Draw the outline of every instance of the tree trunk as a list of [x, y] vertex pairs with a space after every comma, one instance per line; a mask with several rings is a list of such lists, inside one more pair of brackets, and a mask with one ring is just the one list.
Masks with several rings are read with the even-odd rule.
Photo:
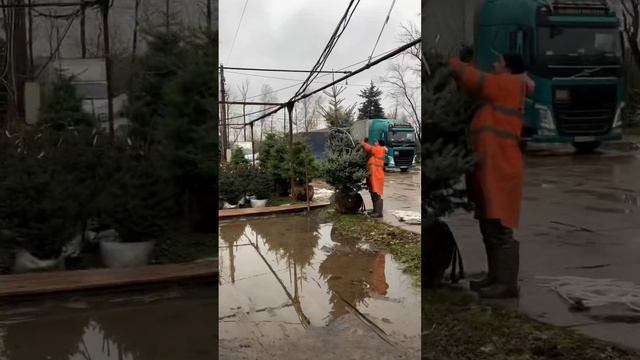
[[103, 26], [103, 34], [104, 52], [107, 92], [107, 103], [108, 113], [109, 133], [112, 139], [115, 137], [115, 130], [113, 112], [113, 99], [111, 75], [110, 37], [109, 36], [109, 5], [108, 0], [105, 0], [105, 4], [102, 6]]

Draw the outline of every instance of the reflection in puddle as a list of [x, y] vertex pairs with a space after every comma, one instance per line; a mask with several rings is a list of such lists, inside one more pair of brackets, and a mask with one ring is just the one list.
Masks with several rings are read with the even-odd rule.
[[[215, 325], [216, 290], [206, 289], [175, 290], [159, 292], [155, 294], [132, 295], [124, 293], [117, 296], [99, 297], [52, 302], [39, 302], [32, 306], [15, 305], [8, 308], [0, 307], [0, 360], [25, 360], [40, 359], [63, 360], [111, 360], [200, 359], [217, 358], [217, 329]], [[73, 306], [80, 303], [87, 305], [80, 307]]]
[[267, 342], [272, 343], [304, 335], [308, 328], [325, 327], [348, 314], [354, 315], [370, 327], [378, 328], [385, 337], [415, 337], [419, 342], [420, 326], [420, 291], [413, 287], [411, 280], [388, 254], [370, 248], [352, 239], [338, 237], [330, 224], [322, 223], [318, 213], [307, 216], [291, 216], [220, 225], [220, 302], [219, 311], [220, 339], [245, 339], [248, 345], [257, 340], [256, 348]]

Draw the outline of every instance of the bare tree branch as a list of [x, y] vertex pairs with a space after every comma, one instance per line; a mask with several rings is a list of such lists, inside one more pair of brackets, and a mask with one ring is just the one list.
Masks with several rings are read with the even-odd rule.
[[418, 140], [421, 141], [421, 119], [419, 107], [420, 96], [417, 93], [420, 87], [411, 87], [407, 78], [407, 73], [412, 70], [410, 67], [401, 63], [392, 63], [390, 66], [388, 75], [382, 79], [383, 82], [391, 85], [395, 88], [392, 91], [393, 96], [398, 99], [401, 106], [408, 116], [412, 125], [414, 126]]

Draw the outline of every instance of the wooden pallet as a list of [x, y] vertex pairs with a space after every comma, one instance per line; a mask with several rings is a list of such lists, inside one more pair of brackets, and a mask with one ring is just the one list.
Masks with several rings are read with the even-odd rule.
[[100, 269], [35, 273], [0, 276], [0, 298], [58, 293], [128, 287], [213, 278], [218, 275], [218, 260], [212, 260], [194, 263], [162, 265], [153, 265], [133, 268], [113, 269]]
[[[259, 208], [226, 209], [220, 210], [218, 215], [220, 220], [225, 220], [237, 218], [261, 216], [280, 214], [293, 213], [305, 211], [307, 208], [307, 204], [296, 204], [292, 205], [288, 205], [271, 207]], [[309, 205], [311, 210], [327, 207], [331, 204], [327, 202], [323, 203], [317, 203]]]

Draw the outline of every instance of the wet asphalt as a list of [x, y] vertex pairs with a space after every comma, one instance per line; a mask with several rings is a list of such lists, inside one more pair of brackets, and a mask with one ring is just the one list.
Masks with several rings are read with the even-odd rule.
[[[594, 307], [586, 311], [572, 311], [568, 302], [546, 285], [548, 281], [540, 278], [545, 276], [558, 277], [572, 276], [593, 279], [608, 279], [630, 282], [637, 290], [640, 285], [640, 154], [638, 146], [630, 143], [610, 144], [594, 154], [576, 154], [571, 147], [559, 146], [534, 147], [528, 151], [525, 164], [525, 182], [520, 229], [515, 234], [521, 244], [520, 299], [508, 303], [536, 319], [559, 326], [568, 327], [588, 335], [640, 351], [640, 314], [623, 305]], [[466, 269], [472, 274], [484, 271], [486, 259], [476, 221], [468, 214], [457, 214], [447, 219], [455, 235], [463, 255]]]
[[[400, 210], [420, 213], [421, 209], [421, 185], [420, 172], [419, 168], [405, 173], [398, 171], [389, 171], [385, 172], [383, 218], [381, 220], [390, 225], [396, 226], [415, 233], [420, 233], [421, 229], [420, 225], [410, 225], [400, 221], [393, 215], [393, 211]], [[367, 191], [363, 191], [362, 194], [367, 209], [371, 209], [372, 205], [370, 195]]]

